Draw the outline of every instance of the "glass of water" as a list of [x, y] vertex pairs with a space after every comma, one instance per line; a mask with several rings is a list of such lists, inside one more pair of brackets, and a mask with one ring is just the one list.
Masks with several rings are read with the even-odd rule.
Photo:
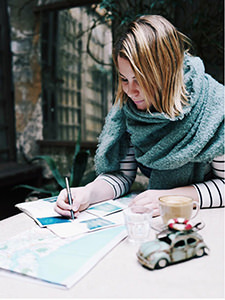
[[143, 206], [132, 206], [123, 210], [126, 228], [127, 228], [128, 238], [128, 240], [132, 242], [141, 243], [147, 241], [149, 238], [150, 231], [151, 227], [152, 211], [151, 209]]

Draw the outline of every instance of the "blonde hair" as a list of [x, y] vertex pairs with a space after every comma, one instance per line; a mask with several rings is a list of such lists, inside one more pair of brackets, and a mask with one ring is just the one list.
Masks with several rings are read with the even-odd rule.
[[[115, 45], [113, 52], [113, 60], [118, 70], [118, 56], [122, 57], [128, 60], [134, 72], [136, 78], [144, 94], [147, 109], [150, 113], [150, 105], [148, 99], [151, 99], [152, 106], [159, 112], [163, 112], [172, 117], [176, 116], [182, 112], [183, 105], [188, 101], [183, 78], [183, 63], [185, 48], [185, 44], [190, 45], [189, 39], [181, 33], [168, 21], [164, 17], [157, 15], [145, 15], [140, 17], [129, 25], [128, 29]], [[119, 76], [117, 91], [116, 104], [119, 100], [121, 105], [128, 100], [128, 96], [123, 92], [121, 79]]]

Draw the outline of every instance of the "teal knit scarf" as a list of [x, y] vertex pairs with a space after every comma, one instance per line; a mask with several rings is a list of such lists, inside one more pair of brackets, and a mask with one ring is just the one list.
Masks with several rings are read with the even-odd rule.
[[173, 119], [164, 113], [153, 112], [152, 114], [137, 110], [133, 102], [130, 100], [121, 108], [117, 105], [113, 106], [107, 117], [102, 133], [100, 134], [98, 147], [96, 152], [95, 161], [96, 170], [97, 174], [115, 172], [119, 170], [119, 161], [125, 156], [130, 138], [134, 148], [136, 160], [143, 165], [152, 169], [149, 181], [149, 189], [164, 189], [188, 185], [192, 183], [203, 182], [206, 164], [211, 162], [215, 157], [224, 154], [224, 86], [205, 73], [203, 64], [200, 58], [185, 55], [184, 64], [184, 77], [185, 85], [189, 95], [189, 103], [183, 108], [183, 113]]

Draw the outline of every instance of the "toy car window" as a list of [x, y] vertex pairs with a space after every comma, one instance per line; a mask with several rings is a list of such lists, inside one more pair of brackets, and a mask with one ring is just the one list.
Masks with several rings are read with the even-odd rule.
[[196, 243], [196, 239], [192, 238], [188, 238], [187, 241], [187, 242], [189, 245], [194, 244]]
[[171, 244], [171, 240], [168, 236], [164, 236], [166, 237], [159, 238], [159, 240], [165, 242], [170, 245]]
[[185, 242], [183, 240], [179, 240], [181, 241], [176, 242], [174, 246], [176, 248], [180, 247], [184, 247], [185, 246]]

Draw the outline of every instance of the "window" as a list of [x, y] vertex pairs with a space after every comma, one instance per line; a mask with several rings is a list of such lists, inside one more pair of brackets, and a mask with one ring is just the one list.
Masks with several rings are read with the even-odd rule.
[[166, 237], [159, 238], [159, 240], [168, 244], [171, 245], [171, 240], [168, 236], [164, 236]]
[[176, 248], [184, 247], [185, 246], [185, 242], [183, 240], [179, 240], [181, 241], [176, 242], [174, 246]]
[[196, 239], [192, 238], [188, 238], [187, 241], [188, 244], [190, 245], [194, 245], [196, 243]]
[[[83, 141], [95, 142], [103, 126], [104, 118], [107, 113], [111, 92], [111, 29], [106, 25], [102, 25], [97, 27], [90, 31], [90, 27], [93, 23], [93, 19], [98, 17], [96, 12], [92, 11], [89, 6], [73, 8], [68, 10], [42, 12], [41, 48], [42, 64], [42, 95], [43, 111], [44, 131], [43, 133], [44, 139], [62, 141], [76, 141], [80, 128]], [[93, 57], [96, 57], [107, 65], [97, 63]], [[92, 52], [92, 56], [87, 53], [87, 42]]]

